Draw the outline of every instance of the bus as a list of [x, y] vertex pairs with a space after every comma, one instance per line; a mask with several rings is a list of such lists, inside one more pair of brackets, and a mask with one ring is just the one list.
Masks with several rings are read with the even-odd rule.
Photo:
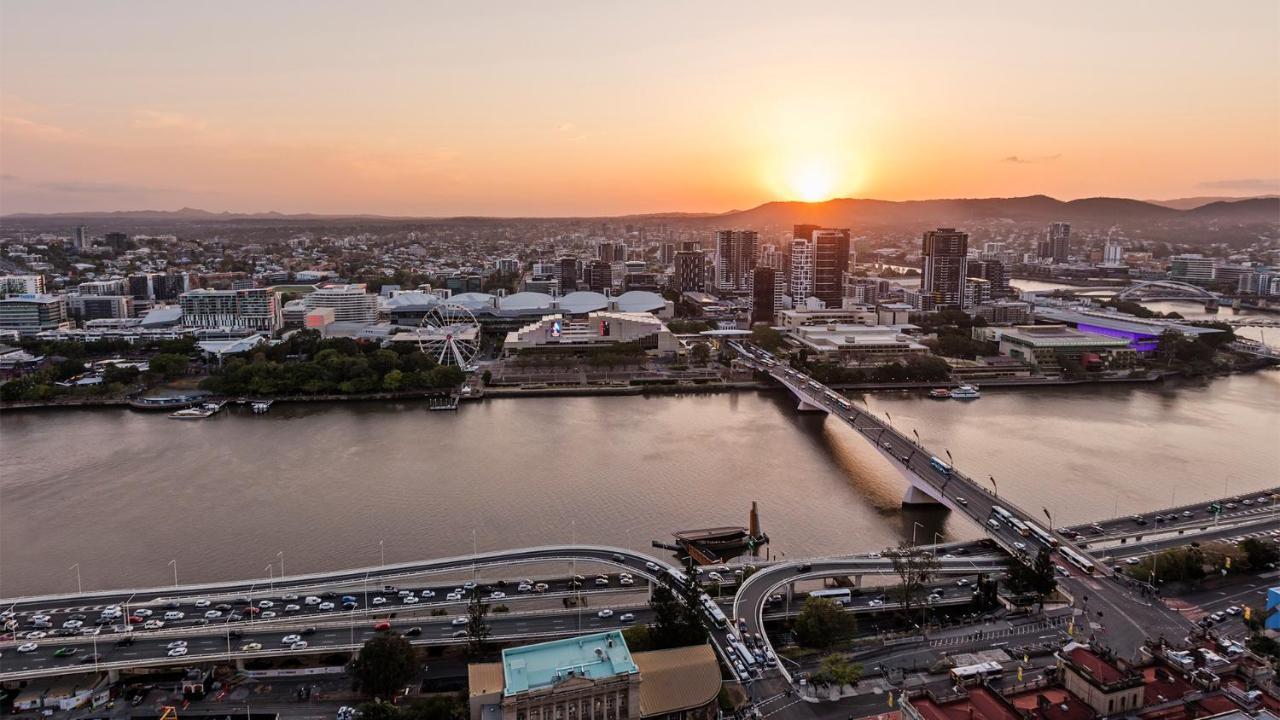
[[1081, 555], [1070, 548], [1063, 547], [1058, 550], [1070, 563], [1090, 575], [1094, 574], [1095, 570], [1094, 564]]
[[1060, 544], [1059, 540], [1043, 528], [1033, 522], [1026, 523], [1032, 537], [1049, 548], [1057, 548]]
[[717, 605], [711, 603], [704, 606], [713, 623], [717, 628], [722, 630], [726, 629], [728, 625], [726, 617]]
[[930, 466], [938, 472], [946, 476], [950, 476], [952, 473], [952, 467], [935, 456], [930, 458]]
[[731, 645], [740, 656], [743, 662], [749, 667], [753, 667], [757, 665], [757, 661], [754, 655], [741, 641], [738, 641], [731, 644]]
[[953, 683], [958, 686], [963, 686], [980, 683], [984, 680], [1001, 678], [1003, 674], [1003, 667], [997, 662], [991, 660], [981, 663], [953, 668], [949, 674]]
[[814, 598], [824, 598], [846, 607], [851, 601], [852, 594], [850, 588], [832, 588], [812, 591], [808, 593], [809, 597]]
[[992, 514], [1008, 525], [1023, 537], [1027, 537], [1031, 536], [1032, 532], [1026, 524], [1014, 516], [1001, 506], [993, 505], [992, 510]]

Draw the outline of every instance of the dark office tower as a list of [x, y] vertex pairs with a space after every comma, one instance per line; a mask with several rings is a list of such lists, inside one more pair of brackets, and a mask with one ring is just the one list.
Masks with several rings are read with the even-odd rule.
[[162, 275], [158, 274], [151, 277], [152, 291], [152, 298], [161, 301], [177, 301], [183, 293], [189, 289], [187, 280], [183, 274], [171, 273]]
[[821, 229], [820, 226], [814, 225], [801, 225], [793, 225], [793, 239], [798, 239], [811, 240], [813, 232]]
[[128, 277], [129, 293], [134, 300], [150, 300], [153, 295], [151, 280], [151, 276], [146, 274], [137, 274]]
[[968, 234], [950, 228], [924, 232], [922, 249], [923, 261], [922, 293], [931, 295], [934, 308], [961, 308], [963, 303], [967, 273]]
[[749, 290], [752, 272], [756, 267], [758, 256], [758, 234], [753, 230], [721, 230], [716, 233], [716, 250], [717, 288], [723, 292], [734, 293], [745, 293]]
[[690, 241], [686, 240], [680, 242], [678, 246], [678, 251], [701, 251], [701, 245], [699, 241]]
[[843, 287], [843, 278], [849, 267], [850, 233], [848, 229], [820, 229], [813, 230], [811, 234], [813, 259], [813, 296], [823, 301], [829, 309], [842, 307]]
[[660, 262], [663, 266], [673, 264], [676, 250], [676, 247], [674, 243], [661, 243], [659, 247], [658, 258]]
[[705, 280], [705, 256], [700, 250], [694, 249], [692, 250], [682, 250], [676, 253], [674, 265], [674, 274], [673, 278], [675, 289], [679, 292], [695, 291], [704, 292], [706, 287]]
[[1047, 230], [1047, 240], [1049, 256], [1042, 253], [1042, 257], [1052, 257], [1053, 263], [1066, 263], [1070, 254], [1070, 241], [1071, 227], [1069, 223], [1063, 222], [1053, 222]]
[[606, 294], [612, 289], [613, 273], [613, 263], [603, 260], [595, 260], [584, 267], [584, 283], [591, 291]]
[[765, 267], [758, 267], [752, 272], [751, 283], [751, 302], [750, 321], [752, 325], [759, 323], [773, 324], [778, 310], [781, 304], [781, 297], [783, 293], [782, 274], [773, 268]]
[[118, 232], [105, 233], [104, 239], [105, 243], [115, 252], [122, 252], [128, 249], [129, 237], [127, 234]]
[[561, 292], [566, 294], [573, 291], [577, 290], [578, 270], [578, 259], [571, 257], [561, 257], [557, 263], [557, 276], [560, 281], [560, 286]]

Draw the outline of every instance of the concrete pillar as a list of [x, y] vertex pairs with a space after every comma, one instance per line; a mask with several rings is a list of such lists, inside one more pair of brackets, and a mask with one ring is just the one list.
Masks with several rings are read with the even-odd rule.
[[927, 492], [914, 484], [911, 484], [904, 495], [902, 502], [904, 505], [915, 504], [941, 504], [937, 499]]
[[107, 671], [108, 681], [113, 684], [119, 682], [120, 678], [120, 673], [119, 669], [113, 668]]
[[823, 413], [827, 412], [825, 408], [813, 404], [804, 399], [801, 399], [797, 407], [797, 412], [804, 412]]
[[243, 671], [245, 668], [245, 662], [244, 658], [235, 658], [235, 666], [237, 670]]
[[853, 588], [862, 588], [862, 583], [863, 575], [856, 575], [852, 576], [853, 582]]

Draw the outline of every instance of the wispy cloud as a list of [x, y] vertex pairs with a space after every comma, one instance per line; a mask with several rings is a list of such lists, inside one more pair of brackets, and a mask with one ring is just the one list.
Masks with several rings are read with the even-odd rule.
[[1016, 164], [1030, 164], [1045, 163], [1055, 161], [1062, 157], [1061, 153], [1049, 155], [1029, 156], [1012, 155], [1002, 158], [1001, 162]]
[[1218, 190], [1229, 190], [1259, 192], [1280, 192], [1280, 178], [1240, 178], [1201, 182], [1199, 188]]
[[563, 122], [558, 125], [556, 129], [562, 133], [569, 133], [575, 131], [577, 128], [576, 124], [569, 122]]
[[0, 174], [0, 180], [25, 187], [55, 193], [73, 195], [123, 195], [143, 193], [152, 194], [181, 192], [175, 188], [156, 187], [115, 182], [102, 182], [71, 180], [41, 180], [29, 181], [12, 174]]
[[139, 109], [134, 111], [134, 127], [145, 129], [168, 129], [194, 131], [205, 130], [208, 126], [207, 122], [178, 112], [161, 111], [152, 109]]
[[53, 141], [76, 139], [80, 137], [78, 133], [56, 125], [40, 122], [23, 117], [11, 116], [0, 116], [0, 132], [8, 133], [16, 136]]

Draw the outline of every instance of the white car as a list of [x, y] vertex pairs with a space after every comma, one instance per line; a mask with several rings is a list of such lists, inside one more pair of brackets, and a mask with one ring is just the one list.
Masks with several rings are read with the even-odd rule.
[[303, 602], [307, 605], [317, 605], [322, 603], [321, 597], [313, 596], [307, 596]]
[[268, 610], [264, 612], [260, 615], [260, 619], [269, 619], [277, 617], [277, 612]]
[[280, 641], [282, 645], [290, 645], [301, 640], [301, 636], [297, 634], [290, 634], [283, 637]]
[[530, 592], [533, 588], [532, 584], [521, 582], [517, 587], [517, 591], [523, 593]]
[[33, 652], [39, 648], [38, 644], [34, 642], [28, 642], [20, 645], [16, 648], [17, 652], [22, 653], [28, 653]]
[[875, 607], [883, 606], [885, 601], [878, 599], [873, 599], [868, 602], [868, 606]]
[[624, 623], [629, 623], [635, 621], [635, 617], [633, 613], [623, 613], [619, 618], [619, 622]]
[[1124, 562], [1128, 565], [1137, 565], [1140, 561], [1136, 558], [1126, 558]]
[[65, 629], [77, 629], [83, 626], [83, 621], [79, 620], [68, 620], [63, 623], [62, 626]]
[[490, 595], [490, 599], [502, 599], [506, 597], [505, 592], [499, 591], [493, 591]]
[[468, 591], [473, 590], [477, 587], [477, 583], [474, 581], [468, 581], [463, 584], [463, 589]]
[[150, 617], [154, 614], [153, 610], [146, 608], [139, 608], [134, 610], [132, 614], [136, 616], [146, 618]]
[[421, 591], [420, 596], [423, 598], [434, 598], [436, 593], [430, 589], [426, 589]]
[[446, 600], [451, 601], [462, 601], [462, 594], [458, 591], [447, 593]]
[[158, 620], [152, 619], [154, 620], [149, 620], [144, 623], [143, 628], [147, 630], [156, 630], [161, 629], [164, 625], [164, 621]]
[[186, 646], [182, 646], [171, 649], [166, 653], [170, 657], [179, 657], [184, 656], [188, 653], [188, 649]]
[[287, 604], [284, 608], [284, 612], [297, 612], [301, 609], [299, 605], [295, 604]]
[[607, 586], [609, 583], [609, 579], [605, 576], [599, 576], [595, 578], [595, 585], [600, 586]]
[[376, 606], [385, 604], [388, 600], [384, 597], [379, 596], [372, 599], [371, 604]]
[[194, 607], [201, 609], [209, 607], [211, 605], [211, 601], [207, 599], [200, 599], [194, 602]]
[[657, 572], [661, 569], [659, 567], [656, 563], [650, 561], [645, 563], [645, 567], [649, 570], [653, 572]]
[[959, 587], [964, 587], [969, 585], [969, 580], [966, 578], [961, 578], [957, 580], [956, 585]]
[[620, 585], [627, 586], [631, 586], [635, 583], [634, 579], [630, 576], [622, 576], [619, 580]]
[[468, 624], [469, 620], [468, 616], [458, 616], [453, 619], [451, 623], [454, 626], [459, 626]]
[[329, 611], [333, 610], [335, 606], [334, 603], [326, 601], [321, 603], [318, 607], [320, 611]]
[[180, 611], [172, 610], [166, 612], [164, 616], [164, 620], [180, 620], [184, 618], [184, 613]]
[[268, 600], [263, 600], [258, 603], [258, 607], [261, 609], [271, 609], [274, 605], [273, 601]]
[[286, 602], [290, 602], [298, 600], [299, 596], [291, 593], [283, 595], [281, 599]]
[[29, 640], [37, 640], [45, 638], [47, 635], [44, 631], [36, 630], [37, 631], [32, 631], [26, 634], [25, 638]]
[[612, 617], [614, 613], [613, 610], [605, 608], [607, 609], [602, 609], [597, 613], [597, 617], [602, 618], [602, 619]]
[[1233, 616], [1242, 613], [1241, 609], [1237, 606], [1231, 606], [1226, 608], [1225, 612], [1229, 615]]
[[1026, 549], [1025, 543], [1019, 541], [1015, 541], [1014, 544], [1015, 548], [1021, 551]]
[[308, 647], [307, 641], [301, 640], [295, 642], [290, 645], [290, 650], [297, 650], [304, 649]]
[[403, 597], [402, 602], [404, 604], [415, 604], [419, 602], [419, 599], [415, 596], [409, 595]]
[[188, 642], [184, 640], [176, 640], [171, 642], [167, 644], [167, 649], [173, 649], [179, 647], [186, 647], [188, 644]]
[[216, 610], [209, 610], [204, 613], [204, 617], [207, 619], [214, 619], [222, 617], [223, 614], [222, 611]]
[[259, 643], [255, 642], [249, 642], [251, 643], [246, 643], [241, 646], [240, 650], [245, 652], [252, 651], [260, 650], [263, 646]]

